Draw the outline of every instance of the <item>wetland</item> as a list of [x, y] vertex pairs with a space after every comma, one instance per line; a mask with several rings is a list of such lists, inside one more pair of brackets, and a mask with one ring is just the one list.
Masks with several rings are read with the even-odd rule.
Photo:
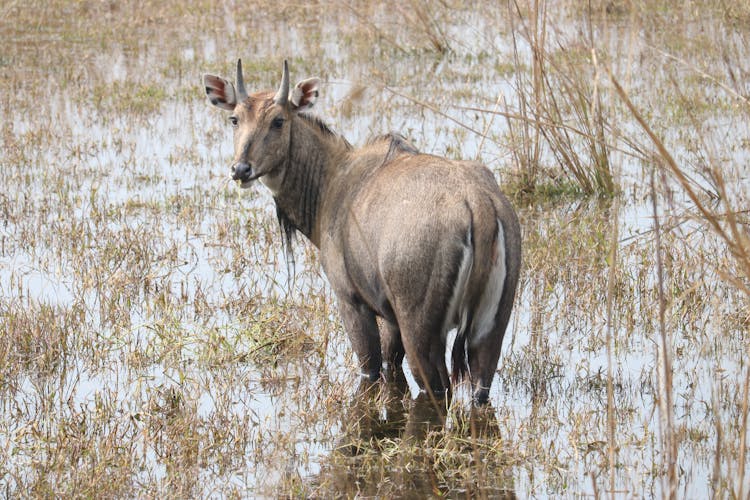
[[[9, 1], [0, 4], [0, 115], [0, 495], [7, 497], [268, 497], [745, 498], [750, 488], [746, 472], [750, 365], [750, 220], [750, 9], [740, 2], [579, 0], [349, 2], [119, 1]], [[355, 145], [394, 129], [424, 152], [485, 162], [518, 210], [524, 238], [522, 277], [487, 409], [472, 409], [467, 392], [460, 389], [447, 407], [415, 400], [417, 386], [361, 385], [353, 355], [315, 249], [300, 236], [293, 245], [294, 267], [286, 259], [271, 196], [261, 185], [242, 191], [231, 181], [232, 125], [206, 102], [202, 74], [230, 75], [241, 57], [248, 89], [275, 89], [283, 60], [288, 58], [293, 81], [317, 75], [323, 82], [314, 113]]]

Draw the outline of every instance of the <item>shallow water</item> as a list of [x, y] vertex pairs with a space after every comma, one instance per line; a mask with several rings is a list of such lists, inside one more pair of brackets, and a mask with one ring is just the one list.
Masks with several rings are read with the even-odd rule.
[[[325, 81], [317, 113], [355, 144], [386, 130], [402, 130], [424, 151], [454, 157], [481, 158], [505, 185], [516, 175], [506, 118], [462, 108], [493, 109], [501, 93], [510, 107], [518, 103], [507, 9], [475, 4], [447, 13], [444, 6], [429, 5], [437, 31], [399, 9], [345, 6], [321, 16], [284, 4], [281, 14], [234, 5], [158, 5], [123, 20], [119, 5], [58, 2], [38, 6], [43, 22], [12, 4], [1, 8], [7, 51], [0, 58], [4, 86], [1, 169], [6, 188], [0, 196], [0, 312], [4, 337], [0, 355], [0, 486], [6, 495], [90, 495], [98, 493], [126, 496], [447, 496], [577, 497], [604, 493], [609, 487], [607, 455], [607, 330], [611, 331], [617, 453], [613, 482], [618, 496], [661, 496], [664, 491], [664, 450], [659, 432], [657, 353], [659, 326], [649, 164], [629, 154], [614, 155], [623, 192], [618, 203], [582, 197], [519, 205], [525, 240], [525, 269], [488, 410], [464, 422], [469, 406], [463, 388], [447, 413], [415, 398], [415, 384], [364, 389], [314, 249], [302, 240], [295, 245], [296, 266], [290, 276], [269, 194], [260, 186], [240, 191], [228, 178], [233, 145], [226, 117], [205, 103], [199, 76], [206, 71], [231, 76], [236, 57], [243, 57], [248, 88], [273, 88], [283, 56], [289, 58], [295, 80], [318, 73]], [[673, 344], [673, 397], [679, 447], [678, 495], [691, 498], [726, 493], [736, 485], [748, 318], [747, 299], [720, 274], [736, 272], [722, 244], [705, 227], [673, 179], [660, 178], [659, 205], [668, 299], [666, 322]], [[682, 88], [710, 95], [717, 108], [701, 110], [704, 150], [720, 150], [735, 207], [746, 207], [748, 136], [745, 109], [698, 77]], [[630, 88], [646, 109], [663, 97], [672, 69], [638, 74], [665, 61], [648, 48], [647, 22], [633, 26], [623, 17], [596, 25], [604, 45], [635, 53]], [[651, 117], [666, 116], [658, 128], [701, 187], [712, 188], [696, 150], [696, 132], [682, 111], [653, 106]], [[554, 40], [574, 46], [582, 25], [571, 15], [554, 22]], [[612, 313], [607, 313], [608, 258], [616, 227], [619, 252]], [[562, 174], [548, 150], [541, 158], [554, 177]], [[733, 30], [718, 18], [704, 22], [718, 34]], [[622, 135], [637, 136], [631, 120], [620, 125]], [[519, 39], [519, 56], [530, 58], [529, 45]], [[700, 67], [713, 71], [717, 61], [699, 59]], [[434, 46], [443, 40], [451, 47], [444, 55]]]

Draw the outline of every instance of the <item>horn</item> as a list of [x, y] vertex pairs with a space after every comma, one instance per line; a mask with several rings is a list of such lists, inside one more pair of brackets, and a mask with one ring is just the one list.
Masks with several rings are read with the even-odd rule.
[[238, 59], [237, 63], [236, 76], [236, 80], [238, 96], [238, 101], [241, 102], [245, 100], [248, 96], [245, 88], [243, 76], [242, 71], [241, 59]]
[[282, 80], [279, 88], [274, 98], [274, 102], [279, 105], [286, 105], [288, 99], [289, 93], [289, 74], [288, 65], [286, 60], [284, 59]]

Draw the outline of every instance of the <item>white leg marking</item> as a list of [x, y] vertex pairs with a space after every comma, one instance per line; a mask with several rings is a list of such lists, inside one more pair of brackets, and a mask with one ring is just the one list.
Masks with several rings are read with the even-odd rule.
[[475, 346], [482, 342], [484, 338], [488, 335], [495, 325], [495, 318], [503, 291], [506, 274], [506, 263], [504, 233], [502, 225], [500, 220], [498, 220], [498, 231], [494, 247], [495, 251], [491, 257], [493, 261], [491, 270], [477, 309], [474, 323], [474, 327], [469, 334], [469, 341], [470, 345]]

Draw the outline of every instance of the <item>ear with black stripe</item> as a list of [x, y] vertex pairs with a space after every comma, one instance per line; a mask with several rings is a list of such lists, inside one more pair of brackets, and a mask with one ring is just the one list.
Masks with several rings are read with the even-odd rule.
[[211, 104], [225, 110], [233, 110], [237, 103], [237, 94], [232, 83], [220, 77], [214, 75], [204, 74], [203, 79], [206, 94]]
[[319, 94], [320, 78], [309, 78], [298, 83], [290, 93], [289, 100], [296, 111], [299, 111], [307, 109], [313, 106], [317, 99]]

